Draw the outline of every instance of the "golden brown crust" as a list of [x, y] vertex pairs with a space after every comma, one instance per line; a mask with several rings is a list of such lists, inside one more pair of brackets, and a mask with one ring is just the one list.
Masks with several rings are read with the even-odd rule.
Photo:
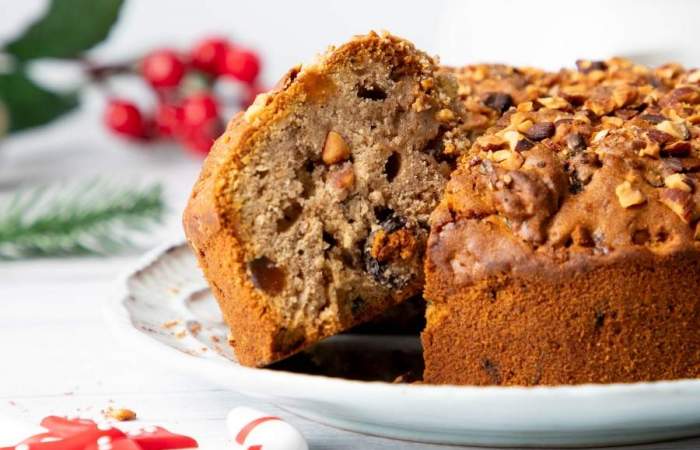
[[507, 273], [485, 279], [456, 293], [440, 291], [438, 285], [453, 283], [448, 274], [438, 272], [430, 276], [431, 298], [436, 298], [427, 311], [427, 326], [422, 335], [425, 363], [424, 382], [439, 384], [506, 385], [543, 385], [629, 382], [700, 377], [700, 297], [696, 294], [700, 288], [700, 258], [697, 253], [681, 253], [665, 257], [643, 252], [636, 252], [614, 261], [599, 261], [594, 267], [543, 265], [539, 271], [516, 275]]
[[223, 165], [230, 156], [230, 148], [237, 148], [246, 133], [251, 130], [240, 113], [229, 124], [225, 133], [216, 142], [205, 162], [200, 175], [195, 185], [183, 217], [183, 223], [188, 241], [194, 251], [215, 296], [218, 300], [226, 323], [235, 323], [237, 328], [235, 343], [237, 357], [242, 364], [250, 364], [254, 361], [274, 359], [274, 343], [272, 338], [276, 329], [274, 312], [267, 309], [245, 275], [244, 259], [237, 237], [231, 228], [227, 227], [218, 207], [216, 186]]
[[[606, 62], [580, 62], [579, 71], [561, 71], [545, 97], [522, 103], [508, 112], [487, 133], [477, 139], [452, 176], [442, 200], [432, 216], [426, 263], [426, 297], [432, 304], [424, 336], [427, 383], [521, 384], [635, 381], [698, 376], [700, 341], [697, 290], [700, 286], [698, 224], [700, 217], [700, 126], [700, 88], [696, 71], [687, 73], [671, 64], [652, 71], [617, 58]], [[590, 330], [591, 315], [598, 307], [617, 314], [616, 337], [604, 340]], [[645, 348], [655, 345], [651, 358], [643, 355]]]

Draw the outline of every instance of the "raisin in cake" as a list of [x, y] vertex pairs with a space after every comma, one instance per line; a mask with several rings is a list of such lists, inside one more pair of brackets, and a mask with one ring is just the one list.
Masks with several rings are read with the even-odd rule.
[[431, 233], [426, 252], [427, 327], [422, 335], [426, 383], [493, 385], [522, 385], [626, 382], [699, 377], [700, 373], [700, 125], [700, 71], [686, 72], [670, 64], [653, 71], [619, 59], [603, 63], [580, 62], [578, 71], [563, 71], [544, 98], [524, 102], [509, 110], [484, 136], [478, 137], [453, 174], [441, 202], [431, 217]]
[[236, 117], [216, 142], [196, 184], [184, 215], [185, 232], [222, 310], [238, 360], [248, 366], [260, 366], [285, 357], [325, 337], [365, 321], [423, 290], [423, 253], [429, 230], [428, 217], [437, 203], [451, 168], [437, 157], [434, 147], [455, 154], [468, 146], [455, 131], [461, 116], [456, 83], [450, 75], [441, 72], [435, 61], [405, 41], [392, 36], [372, 34], [356, 38], [339, 48], [332, 48], [315, 63], [290, 71], [272, 92], [259, 96], [246, 113]]

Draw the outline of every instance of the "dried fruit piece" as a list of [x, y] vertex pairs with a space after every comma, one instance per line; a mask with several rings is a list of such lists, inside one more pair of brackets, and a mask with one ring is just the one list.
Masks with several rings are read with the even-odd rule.
[[514, 103], [512, 98], [509, 94], [505, 93], [497, 92], [489, 93], [484, 101], [484, 103], [486, 106], [495, 110], [502, 114], [510, 108]]
[[616, 187], [615, 192], [618, 198], [620, 205], [624, 208], [629, 208], [629, 207], [645, 203], [646, 199], [644, 195], [640, 190], [633, 188], [629, 181], [625, 181]]
[[555, 134], [556, 129], [553, 123], [549, 122], [540, 122], [536, 123], [526, 131], [524, 133], [527, 137], [535, 141], [539, 141], [550, 137]]
[[277, 267], [273, 261], [264, 256], [250, 261], [248, 264], [252, 282], [255, 287], [265, 292], [273, 295], [279, 293], [283, 290], [285, 282], [285, 275], [283, 270]]
[[567, 147], [573, 152], [579, 152], [585, 150], [586, 146], [586, 140], [584, 136], [580, 133], [575, 132], [568, 135], [566, 139]]
[[340, 134], [334, 131], [330, 131], [327, 135], [322, 152], [322, 159], [325, 164], [330, 165], [338, 163], [347, 160], [350, 156], [350, 148]]

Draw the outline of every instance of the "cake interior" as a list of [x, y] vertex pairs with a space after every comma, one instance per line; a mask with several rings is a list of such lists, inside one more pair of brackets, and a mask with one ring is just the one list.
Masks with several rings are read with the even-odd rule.
[[416, 74], [388, 56], [383, 59], [357, 56], [348, 64], [335, 64], [328, 74], [303, 72], [295, 82], [305, 84], [307, 95], [252, 138], [246, 164], [232, 181], [231, 201], [237, 208], [237, 231], [244, 241], [248, 275], [256, 288], [266, 296], [288, 325], [281, 337], [280, 348], [297, 347], [307, 340], [343, 329], [370, 318], [390, 305], [419, 292], [423, 284], [422, 258], [429, 229], [428, 220], [444, 186], [449, 168], [433, 156], [444, 131], [433, 107], [421, 107], [421, 96], [431, 95], [420, 88]]

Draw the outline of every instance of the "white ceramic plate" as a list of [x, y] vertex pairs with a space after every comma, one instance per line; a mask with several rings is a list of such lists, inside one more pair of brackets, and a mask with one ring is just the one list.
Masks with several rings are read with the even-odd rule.
[[184, 244], [176, 244], [154, 252], [120, 281], [119, 294], [107, 304], [106, 315], [120, 338], [129, 338], [136, 347], [174, 366], [208, 377], [225, 387], [267, 400], [301, 416], [341, 428], [365, 433], [421, 442], [499, 446], [592, 446], [647, 442], [700, 434], [700, 379], [649, 383], [522, 388], [451, 386], [367, 382], [265, 369], [256, 369], [240, 366], [226, 343], [226, 329], [192, 255]]

